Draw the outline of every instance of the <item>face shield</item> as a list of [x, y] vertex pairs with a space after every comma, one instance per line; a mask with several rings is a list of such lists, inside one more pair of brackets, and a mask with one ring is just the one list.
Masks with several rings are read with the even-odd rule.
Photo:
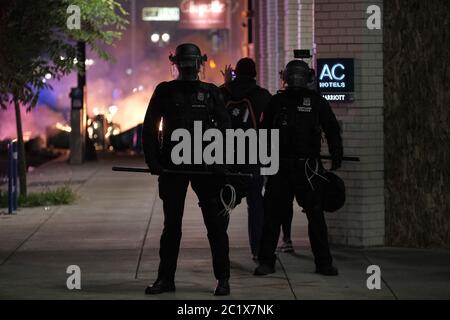
[[177, 63], [172, 65], [171, 72], [174, 79], [183, 80], [183, 79], [204, 78], [204, 65], [197, 60], [182, 60]]
[[287, 87], [294, 87], [307, 88], [308, 86], [308, 80], [307, 75], [306, 75], [298, 70], [298, 72], [293, 72], [287, 75], [286, 82]]
[[310, 83], [311, 79], [310, 80], [311, 74], [311, 70], [308, 65], [304, 62], [299, 60], [295, 60], [288, 63], [285, 68], [282, 72], [282, 81], [284, 87], [293, 88], [308, 88], [308, 84]]

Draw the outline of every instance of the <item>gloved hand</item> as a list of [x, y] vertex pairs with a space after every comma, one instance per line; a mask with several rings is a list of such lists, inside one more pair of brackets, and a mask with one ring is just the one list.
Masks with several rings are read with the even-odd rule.
[[334, 171], [339, 169], [340, 167], [341, 169], [342, 161], [342, 157], [338, 156], [333, 156], [332, 159], [331, 171]]
[[151, 174], [154, 175], [160, 175], [162, 174], [164, 169], [162, 165], [157, 161], [155, 161], [151, 163], [147, 163], [147, 165], [149, 169]]

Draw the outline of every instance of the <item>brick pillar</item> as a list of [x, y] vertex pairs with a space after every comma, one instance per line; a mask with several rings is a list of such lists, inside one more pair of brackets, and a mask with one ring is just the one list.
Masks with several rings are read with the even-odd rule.
[[281, 48], [283, 55], [281, 62], [282, 69], [290, 60], [294, 59], [293, 52], [294, 49], [313, 49], [313, 6], [314, 0], [283, 0], [280, 12], [283, 18], [283, 33], [282, 37], [283, 41]]
[[289, 61], [293, 59], [293, 49], [313, 49], [313, 4], [314, 0], [260, 0], [256, 2], [256, 37], [258, 42], [256, 46], [257, 50], [257, 58], [259, 75], [258, 79], [261, 85], [265, 86], [268, 90], [274, 93], [280, 88], [281, 83], [279, 77], [279, 73]]
[[271, 63], [267, 63], [267, 89], [271, 92], [275, 92], [278, 88], [278, 84], [276, 80], [277, 67], [277, 63], [279, 56], [278, 48], [279, 34], [279, 25], [278, 21], [279, 17], [278, 12], [278, 0], [269, 0], [266, 7], [267, 25], [267, 62], [273, 62]]
[[367, 15], [366, 10], [369, 5], [377, 5], [382, 8], [382, 0], [315, 0], [315, 39], [317, 46], [317, 58], [355, 58], [355, 102], [346, 104], [332, 104], [333, 110], [342, 124], [344, 143], [344, 151], [346, 155], [360, 157], [361, 163], [345, 163], [338, 174], [344, 178], [347, 188], [347, 203], [339, 212], [327, 215], [330, 237], [333, 243], [355, 246], [384, 245], [385, 220], [384, 200], [383, 93], [383, 56], [382, 47], [383, 39], [381, 30], [369, 30], [366, 26]]
[[264, 87], [267, 87], [268, 80], [267, 61], [267, 21], [267, 0], [260, 0], [255, 3], [255, 10], [256, 14], [255, 21], [255, 32], [256, 50], [255, 54], [258, 74], [257, 77], [259, 84]]
[[285, 61], [283, 53], [284, 51], [284, 20], [284, 0], [260, 0], [255, 3], [256, 21], [256, 38], [258, 42], [256, 45], [257, 50], [256, 54], [258, 74], [258, 81], [260, 85], [268, 89], [271, 93], [275, 93], [280, 87], [279, 71], [283, 68]]

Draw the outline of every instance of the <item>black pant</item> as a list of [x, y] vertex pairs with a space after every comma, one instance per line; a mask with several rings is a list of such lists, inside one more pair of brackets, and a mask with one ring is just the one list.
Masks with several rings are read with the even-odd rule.
[[260, 263], [274, 266], [276, 258], [275, 252], [280, 232], [280, 224], [285, 220], [291, 209], [294, 196], [301, 207], [305, 210], [308, 220], [308, 232], [311, 246], [315, 259], [316, 266], [328, 266], [332, 264], [332, 259], [329, 248], [327, 227], [322, 208], [320, 198], [319, 185], [315, 185], [315, 190], [312, 189], [306, 178], [304, 168], [304, 161], [280, 161], [280, 171], [275, 175], [268, 178], [264, 197], [265, 215], [263, 232], [259, 256]]
[[257, 170], [253, 170], [254, 177], [250, 180], [248, 193], [246, 198], [248, 209], [248, 229], [249, 239], [252, 255], [258, 255], [261, 238], [262, 230], [263, 232], [264, 214], [264, 210], [263, 201], [262, 190], [264, 183], [264, 179], [259, 173], [259, 167]]
[[220, 178], [210, 177], [164, 174], [159, 177], [159, 195], [163, 202], [164, 220], [164, 227], [160, 241], [160, 263], [158, 273], [158, 279], [174, 280], [182, 232], [182, 220], [187, 189], [190, 181], [192, 187], [198, 198], [207, 232], [212, 254], [214, 272], [216, 279], [228, 279], [230, 275], [229, 248], [229, 242], [227, 232], [229, 221], [229, 217], [222, 212], [223, 208], [218, 197], [223, 183]]
[[290, 201], [291, 205], [288, 211], [285, 212], [287, 213], [283, 215], [281, 223], [281, 227], [283, 235], [283, 241], [290, 241], [291, 239], [291, 229], [293, 217], [293, 204], [294, 196], [292, 193], [292, 197]]

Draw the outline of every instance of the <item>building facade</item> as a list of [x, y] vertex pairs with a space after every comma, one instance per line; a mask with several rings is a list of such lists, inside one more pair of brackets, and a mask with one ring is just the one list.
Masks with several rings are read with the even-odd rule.
[[383, 0], [260, 0], [251, 2], [254, 22], [254, 56], [257, 62], [259, 82], [273, 93], [280, 89], [281, 84], [279, 74], [288, 61], [293, 60], [293, 49], [310, 49], [313, 55], [310, 64], [315, 68], [317, 59], [332, 58], [352, 58], [354, 65], [354, 83], [353, 102], [329, 102], [341, 125], [344, 143], [344, 152], [346, 156], [359, 157], [360, 162], [345, 162], [338, 174], [345, 180], [347, 189], [347, 201], [345, 206], [335, 213], [327, 215], [331, 243], [352, 246], [376, 246], [385, 244], [384, 165], [383, 102], [383, 34], [381, 29], [369, 29], [366, 23], [371, 14], [366, 12], [369, 6], [376, 5], [383, 11]]

